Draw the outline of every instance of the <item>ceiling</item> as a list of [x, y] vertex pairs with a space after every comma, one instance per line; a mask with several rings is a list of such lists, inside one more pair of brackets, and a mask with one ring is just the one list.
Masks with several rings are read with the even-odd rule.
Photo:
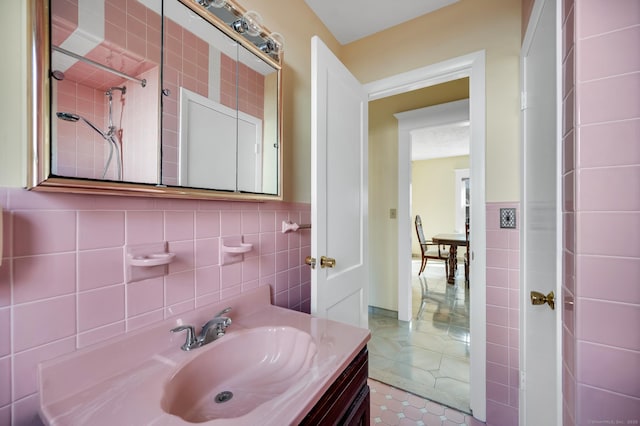
[[411, 140], [411, 157], [412, 161], [424, 160], [457, 156], [469, 155], [470, 151], [469, 136], [469, 121], [465, 121], [441, 126], [428, 127], [414, 130], [410, 132]]
[[308, 5], [337, 39], [343, 45], [402, 23], [457, 2], [458, 0], [331, 0], [304, 0]]

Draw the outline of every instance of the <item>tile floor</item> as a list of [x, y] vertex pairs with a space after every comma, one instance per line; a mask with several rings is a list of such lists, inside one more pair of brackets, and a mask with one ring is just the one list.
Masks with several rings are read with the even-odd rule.
[[370, 421], [371, 426], [389, 426], [393, 425], [408, 426], [412, 425], [421, 426], [485, 426], [485, 423], [476, 420], [472, 416], [414, 395], [410, 393], [370, 379], [369, 379], [371, 408]]
[[[370, 309], [369, 324], [372, 334], [369, 344], [369, 377], [469, 414], [469, 292], [465, 289], [463, 268], [459, 267], [455, 285], [447, 285], [442, 262], [427, 266], [422, 276], [418, 278], [419, 261], [413, 261], [413, 320], [409, 322], [398, 321], [395, 313], [374, 308]], [[425, 304], [421, 307], [422, 297], [421, 285], [427, 285]]]

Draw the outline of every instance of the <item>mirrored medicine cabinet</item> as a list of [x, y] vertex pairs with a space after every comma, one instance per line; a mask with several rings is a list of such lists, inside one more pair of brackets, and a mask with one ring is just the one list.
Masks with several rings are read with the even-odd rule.
[[37, 190], [173, 197], [266, 200], [282, 200], [282, 80], [283, 40], [279, 34], [268, 32], [254, 12], [248, 12], [232, 0], [38, 0], [32, 2], [30, 29], [32, 45], [30, 70], [32, 74], [33, 141], [29, 187]]

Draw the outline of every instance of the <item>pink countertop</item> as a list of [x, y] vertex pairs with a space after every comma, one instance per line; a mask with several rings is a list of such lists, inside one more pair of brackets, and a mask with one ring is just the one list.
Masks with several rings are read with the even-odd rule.
[[[194, 424], [163, 411], [160, 403], [165, 385], [182, 366], [203, 351], [213, 350], [229, 336], [242, 330], [266, 326], [283, 326], [296, 328], [309, 334], [318, 348], [309, 370], [296, 382], [296, 386], [240, 417], [207, 421], [200, 424], [213, 425], [277, 425], [298, 424], [345, 368], [367, 343], [370, 337], [369, 331], [270, 305], [269, 287], [264, 286], [230, 299], [203, 307], [189, 313], [109, 340], [39, 365], [40, 415], [46, 425], [171, 425]], [[169, 333], [170, 328], [184, 324], [201, 325], [226, 306], [233, 307], [228, 315], [234, 322], [227, 330], [227, 335], [203, 347], [187, 352], [180, 349], [185, 339], [184, 333]]]

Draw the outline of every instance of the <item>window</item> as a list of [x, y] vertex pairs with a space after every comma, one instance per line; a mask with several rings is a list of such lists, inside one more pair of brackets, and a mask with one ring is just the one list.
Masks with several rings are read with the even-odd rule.
[[469, 169], [456, 169], [455, 172], [455, 212], [456, 217], [455, 226], [457, 233], [465, 233], [465, 224], [470, 220], [470, 190]]

